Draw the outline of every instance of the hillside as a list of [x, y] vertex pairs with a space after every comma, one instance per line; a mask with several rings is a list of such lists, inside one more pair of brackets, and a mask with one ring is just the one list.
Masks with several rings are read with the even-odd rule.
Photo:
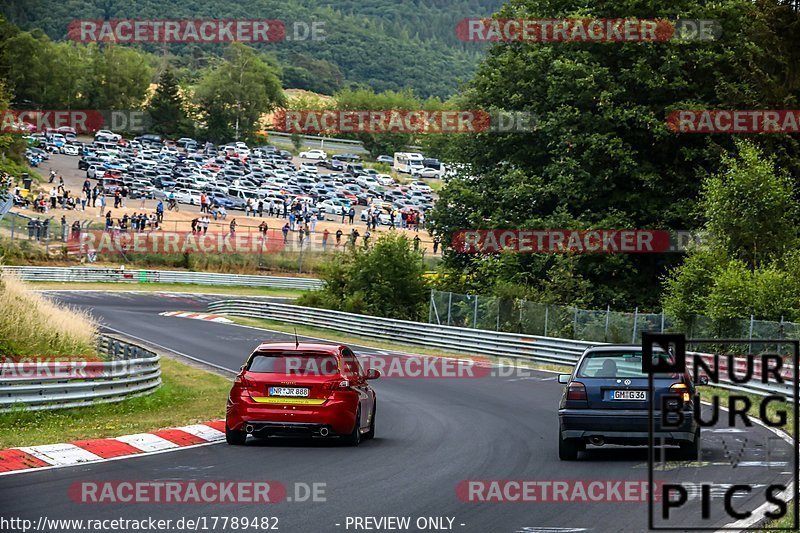
[[[456, 92], [460, 83], [470, 78], [483, 53], [483, 46], [458, 41], [454, 27], [460, 19], [490, 15], [502, 4], [502, 0], [468, 0], [457, 2], [445, 0], [345, 0], [336, 1], [300, 0], [254, 0], [247, 2], [227, 0], [20, 0], [6, 3], [3, 10], [11, 22], [26, 30], [40, 28], [55, 40], [65, 39], [68, 25], [73, 19], [279, 19], [290, 25], [296, 21], [323, 21], [326, 37], [324, 42], [300, 41], [257, 45], [260, 49], [274, 53], [283, 68], [284, 86], [329, 94], [343, 87], [364, 84], [380, 91], [412, 87], [418, 95], [447, 97]], [[141, 45], [148, 51], [159, 53], [166, 51], [177, 56], [176, 65], [189, 73], [206, 65], [209, 55], [220, 54], [221, 45], [204, 44]]]

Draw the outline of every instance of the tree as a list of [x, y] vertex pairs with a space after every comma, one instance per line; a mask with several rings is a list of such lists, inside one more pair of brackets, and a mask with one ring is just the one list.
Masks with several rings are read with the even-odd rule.
[[712, 237], [724, 247], [729, 257], [742, 260], [746, 266], [752, 270], [780, 258], [795, 242], [796, 235], [797, 209], [793, 194], [792, 182], [788, 175], [776, 171], [775, 157], [765, 157], [764, 152], [750, 142], [738, 141], [736, 145], [738, 152], [737, 156], [727, 155], [722, 156], [723, 172], [714, 174], [704, 182], [701, 192], [700, 211], [707, 221], [706, 228]]
[[55, 73], [54, 62], [55, 55], [53, 45], [47, 37], [40, 34], [38, 39], [28, 32], [22, 32], [9, 39], [6, 43], [6, 51], [4, 62], [9, 66], [8, 79], [17, 98], [24, 108], [29, 108], [37, 106], [46, 107], [52, 106], [53, 97], [60, 98], [58, 94], [51, 91], [52, 87], [50, 76]]
[[[404, 110], [418, 110], [421, 106], [420, 102], [410, 90], [376, 93], [371, 89], [349, 89], [340, 92], [335, 95], [337, 109], [345, 111]], [[364, 132], [351, 135], [341, 135], [345, 137], [352, 137], [362, 142], [365, 149], [374, 157], [383, 154], [391, 154], [398, 151], [402, 151], [410, 144], [414, 133], [406, 132], [382, 132], [376, 133]]]
[[705, 315], [722, 327], [732, 320], [746, 318], [752, 314], [762, 319], [777, 320], [782, 317], [797, 318], [800, 307], [800, 272], [796, 266], [798, 238], [797, 231], [797, 212], [793, 188], [789, 178], [775, 170], [775, 158], [766, 156], [752, 142], [736, 141], [737, 153], [722, 157], [723, 169], [704, 180], [698, 211], [706, 220], [705, 227], [706, 242], [691, 249], [684, 262], [667, 276], [665, 283], [664, 309], [685, 325], [691, 323], [695, 315]]
[[300, 133], [293, 132], [290, 137], [291, 143], [295, 150], [299, 152], [302, 147], [304, 138]]
[[239, 43], [233, 43], [226, 50], [224, 59], [203, 72], [195, 93], [197, 102], [205, 111], [207, 133], [210, 139], [220, 142], [231, 139], [245, 138], [256, 133], [262, 115], [284, 104], [285, 100], [278, 75], [278, 69], [270, 64], [252, 49]]
[[[23, 166], [24, 160], [24, 153], [27, 146], [26, 142], [21, 134], [15, 132], [5, 131], [0, 131], [0, 170], [14, 176], [18, 176], [22, 172], [27, 169], [27, 166]], [[6, 110], [10, 108], [10, 103], [13, 99], [13, 94], [9, 89], [4, 81], [0, 79], [0, 110]], [[11, 184], [0, 178], [0, 201], [4, 199], [8, 193], [8, 186]]]
[[305, 295], [299, 301], [299, 305], [308, 305], [385, 317], [418, 321], [424, 309], [427, 294], [422, 254], [413, 250], [410, 240], [403, 235], [392, 232], [379, 237], [372, 248], [366, 249], [359, 247], [347, 253], [339, 254], [326, 265], [322, 277], [326, 283], [324, 288], [319, 291]]
[[85, 87], [86, 103], [91, 109], [102, 110], [128, 110], [139, 109], [145, 98], [153, 76], [153, 69], [150, 65], [148, 56], [136, 50], [112, 44], [99, 45], [91, 44], [88, 48], [89, 54], [88, 79]]
[[167, 67], [160, 75], [159, 83], [147, 107], [149, 113], [153, 131], [165, 137], [180, 137], [193, 135], [194, 127], [186, 112], [186, 105], [176, 78], [171, 68]]
[[[538, 119], [530, 132], [491, 132], [460, 136], [453, 141], [453, 159], [470, 167], [469, 175], [449, 181], [428, 221], [446, 243], [457, 230], [507, 228], [597, 228], [694, 229], [701, 223], [695, 208], [702, 179], [716, 170], [722, 154], [735, 149], [731, 135], [678, 135], [667, 128], [665, 118], [671, 110], [688, 108], [785, 109], [788, 102], [797, 103], [798, 90], [784, 80], [791, 73], [788, 58], [794, 39], [787, 13], [780, 25], [762, 3], [739, 0], [720, 2], [662, 0], [645, 4], [635, 1], [591, 2], [580, 8], [570, 0], [517, 0], [505, 3], [497, 18], [616, 18], [620, 12], [644, 18], [714, 19], [723, 24], [725, 39], [702, 43], [499, 43], [492, 46], [473, 80], [466, 86], [461, 104], [467, 109], [494, 109], [529, 113]], [[606, 306], [609, 284], [616, 290], [614, 301], [621, 306], [658, 306], [661, 295], [657, 281], [680, 260], [680, 256], [575, 254], [563, 257], [574, 264], [573, 274], [590, 282], [592, 305]], [[770, 154], [775, 154], [780, 167], [790, 169], [793, 180], [800, 180], [800, 153], [790, 135], [758, 137], [757, 142]], [[519, 276], [536, 282], [548, 278], [558, 262], [551, 256], [519, 258]], [[484, 258], [447, 253], [445, 263], [473, 279]]]

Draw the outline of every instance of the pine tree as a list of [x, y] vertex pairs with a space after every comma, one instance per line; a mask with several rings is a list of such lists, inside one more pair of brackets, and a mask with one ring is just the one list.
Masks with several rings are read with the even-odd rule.
[[159, 79], [159, 83], [147, 108], [152, 122], [151, 129], [155, 132], [167, 138], [184, 136], [193, 134], [193, 127], [187, 115], [185, 103], [176, 78], [170, 68], [166, 68], [162, 73]]

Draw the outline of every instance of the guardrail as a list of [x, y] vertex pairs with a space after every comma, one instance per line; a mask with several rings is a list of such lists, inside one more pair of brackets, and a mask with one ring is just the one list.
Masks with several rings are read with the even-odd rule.
[[281, 304], [265, 305], [261, 302], [242, 300], [224, 300], [209, 304], [209, 311], [219, 314], [226, 314], [283, 321], [326, 328], [364, 337], [442, 349], [461, 353], [482, 354], [523, 359], [534, 359], [541, 362], [574, 365], [583, 351], [594, 343], [553, 338], [524, 336], [508, 333], [436, 325], [355, 314], [329, 310]]
[[[208, 309], [212, 313], [266, 319], [325, 328], [358, 336], [446, 350], [450, 352], [476, 354], [574, 366], [580, 356], [588, 347], [601, 345], [606, 343], [591, 342], [472, 329], [368, 316], [323, 309], [245, 300], [223, 300], [209, 304]], [[785, 384], [749, 382], [741, 385], [722, 381], [726, 366], [721, 362], [720, 382], [714, 385], [727, 389], [761, 395], [782, 394], [792, 398], [792, 372], [784, 374]], [[697, 354], [707, 361], [713, 361], [713, 354]], [[737, 369], [741, 370], [742, 362], [736, 362]]]
[[4, 199], [0, 195], [0, 220], [2, 220], [6, 214], [10, 211], [13, 206], [13, 198], [10, 193], [6, 195], [8, 196]]
[[325, 284], [322, 280], [311, 278], [300, 278], [273, 276], [245, 275], [196, 272], [88, 268], [82, 267], [45, 267], [23, 266], [2, 266], [0, 272], [13, 272], [26, 281], [87, 282], [165, 283], [174, 283], [223, 286], [241, 286], [283, 288], [313, 290], [321, 288]]
[[3, 361], [0, 371], [0, 413], [21, 409], [34, 411], [51, 410], [117, 402], [134, 397], [153, 393], [161, 384], [160, 356], [149, 350], [106, 335], [101, 335], [98, 340], [98, 353], [109, 357], [108, 361], [57, 361], [23, 362], [18, 363]]

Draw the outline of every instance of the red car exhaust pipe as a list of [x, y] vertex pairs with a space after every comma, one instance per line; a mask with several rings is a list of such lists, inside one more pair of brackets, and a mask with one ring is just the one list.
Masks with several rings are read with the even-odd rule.
[[325, 437], [329, 435], [329, 429], [325, 427], [322, 427], [319, 432], [322, 437]]
[[254, 429], [254, 426], [249, 424], [245, 426], [245, 430], [248, 434], [252, 434]]

